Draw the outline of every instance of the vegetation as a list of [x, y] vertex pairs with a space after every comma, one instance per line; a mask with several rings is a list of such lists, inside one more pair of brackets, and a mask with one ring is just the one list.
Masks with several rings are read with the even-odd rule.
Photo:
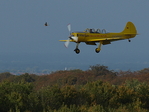
[[107, 66], [100, 65], [90, 66], [90, 70], [85, 71], [79, 70], [56, 71], [50, 74], [44, 75], [40, 75], [30, 74], [26, 73], [18, 76], [12, 74], [8, 72], [2, 73], [0, 75], [0, 111], [3, 112], [116, 112], [114, 111], [123, 112], [148, 112], [149, 110], [149, 67], [142, 70], [133, 72], [129, 71], [121, 71], [117, 72], [109, 70]]

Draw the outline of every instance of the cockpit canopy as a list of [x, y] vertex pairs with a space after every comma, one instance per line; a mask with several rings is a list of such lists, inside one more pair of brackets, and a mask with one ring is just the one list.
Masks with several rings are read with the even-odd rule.
[[104, 34], [107, 33], [105, 29], [99, 30], [101, 29], [98, 29], [94, 30], [96, 29], [91, 29], [87, 28], [84, 32], [91, 33], [100, 33]]

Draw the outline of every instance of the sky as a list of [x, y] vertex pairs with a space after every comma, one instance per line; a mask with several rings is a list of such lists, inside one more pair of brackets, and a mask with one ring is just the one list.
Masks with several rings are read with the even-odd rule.
[[[78, 69], [87, 70], [91, 66], [98, 64], [107, 66], [113, 70], [140, 70], [149, 67], [149, 50], [148, 52], [149, 44], [149, 34], [148, 30], [149, 26], [149, 13], [148, 15], [149, 6], [148, 8], [149, 1], [145, 0], [90, 0], [48, 0], [9, 0], [1, 0], [0, 3], [0, 65], [4, 70], [3, 65], [8, 66], [21, 66], [25, 65], [31, 67], [35, 66], [47, 69], [56, 70], [61, 70], [65, 68], [72, 69]], [[130, 21], [134, 23], [136, 27], [139, 34], [129, 42], [125, 40], [113, 42], [109, 45], [103, 45], [100, 53], [96, 53], [95, 50], [96, 46], [87, 45], [84, 43], [79, 44], [80, 54], [76, 54], [74, 51], [76, 44], [71, 42], [68, 48], [64, 48], [64, 42], [60, 42], [59, 40], [68, 39], [69, 34], [67, 26], [70, 22], [72, 31], [84, 31], [86, 28], [105, 29], [109, 32], [121, 32], [125, 26], [128, 21]], [[44, 26], [44, 22], [48, 22], [49, 26]]]

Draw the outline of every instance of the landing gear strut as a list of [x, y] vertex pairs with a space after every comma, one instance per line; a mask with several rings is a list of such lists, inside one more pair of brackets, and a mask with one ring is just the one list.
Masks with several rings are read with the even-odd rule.
[[75, 54], [79, 54], [80, 52], [79, 48], [78, 50], [79, 43], [77, 43], [76, 48], [74, 51], [77, 53]]
[[95, 49], [95, 52], [98, 53], [100, 52], [102, 43], [101, 41], [98, 46], [99, 47]]

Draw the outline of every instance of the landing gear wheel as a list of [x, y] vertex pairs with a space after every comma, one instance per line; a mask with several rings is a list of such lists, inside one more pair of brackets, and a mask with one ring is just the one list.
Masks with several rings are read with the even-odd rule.
[[100, 49], [96, 48], [95, 51], [97, 53], [101, 52], [100, 51]]
[[74, 51], [78, 54], [80, 53], [80, 50], [76, 48]]

